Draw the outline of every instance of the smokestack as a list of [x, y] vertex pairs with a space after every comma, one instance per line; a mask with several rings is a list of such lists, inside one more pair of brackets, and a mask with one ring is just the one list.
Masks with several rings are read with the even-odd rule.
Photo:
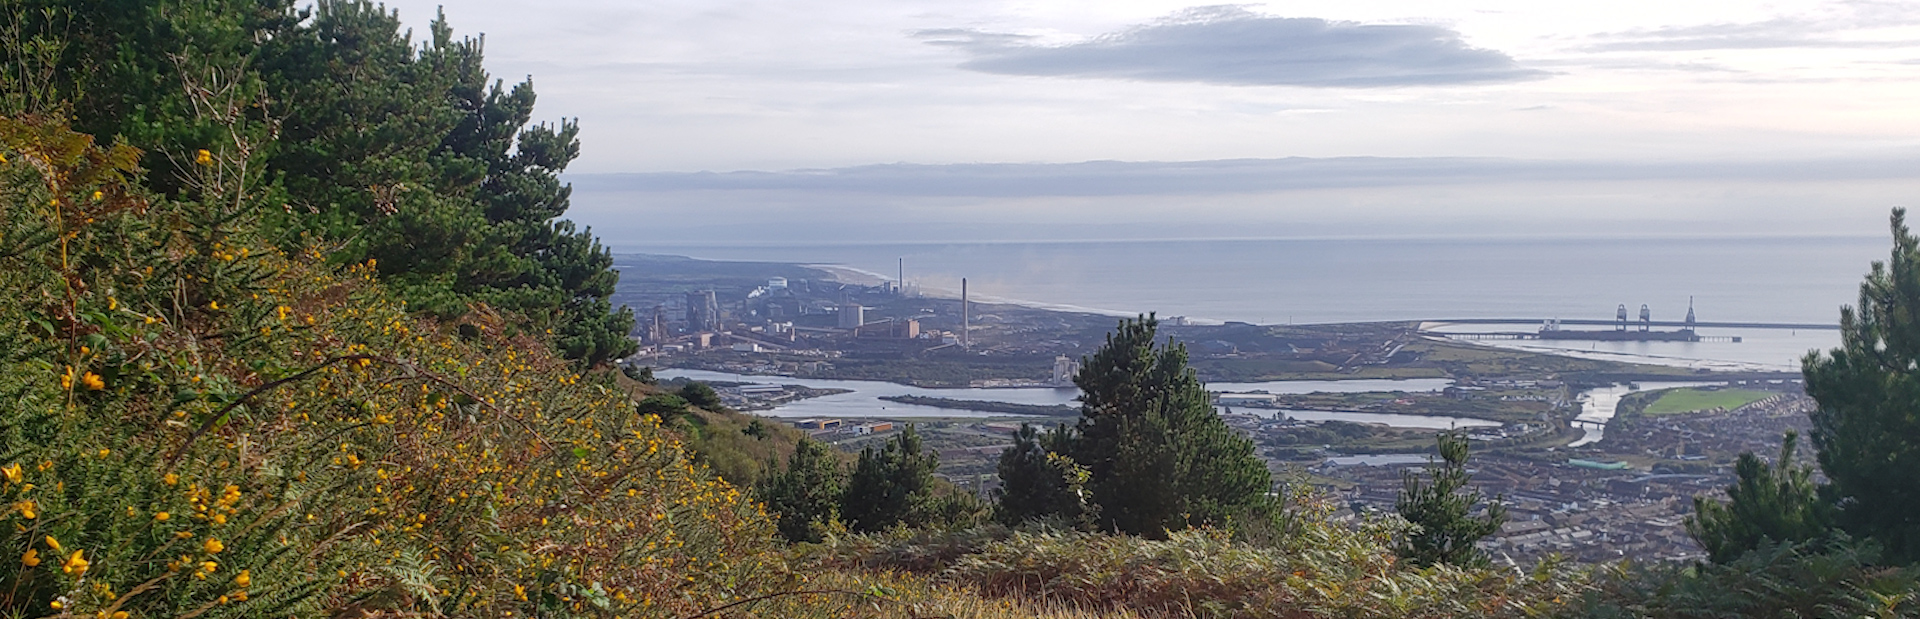
[[962, 311], [963, 315], [962, 334], [961, 340], [963, 348], [970, 348], [970, 309], [967, 280], [963, 277], [962, 282]]
[[896, 292], [903, 296], [905, 295], [904, 284], [904, 258], [898, 258], [898, 271]]

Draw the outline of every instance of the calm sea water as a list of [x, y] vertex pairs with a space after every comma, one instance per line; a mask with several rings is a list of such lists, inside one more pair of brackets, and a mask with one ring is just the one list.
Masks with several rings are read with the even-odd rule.
[[[893, 278], [897, 259], [904, 259], [907, 281], [935, 294], [957, 292], [962, 276], [979, 297], [1127, 314], [1148, 312], [1206, 320], [1273, 324], [1486, 317], [1610, 319], [1621, 303], [1636, 315], [1641, 304], [1649, 305], [1656, 320], [1679, 320], [1691, 297], [1701, 320], [1834, 323], [1841, 305], [1852, 303], [1869, 262], [1886, 257], [1890, 243], [1879, 237], [1771, 238], [1487, 240], [1455, 239], [1269, 240], [812, 245], [650, 246], [639, 251], [724, 260], [755, 260], [839, 265]], [[1745, 338], [1743, 344], [1566, 344], [1563, 348], [1683, 365], [1713, 362], [1785, 368], [1807, 350], [1837, 345], [1837, 332], [1759, 332], [1725, 332]]]

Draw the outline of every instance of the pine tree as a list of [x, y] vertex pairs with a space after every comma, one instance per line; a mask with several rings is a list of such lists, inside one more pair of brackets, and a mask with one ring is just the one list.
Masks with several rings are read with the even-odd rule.
[[1087, 360], [1075, 381], [1082, 391], [1082, 416], [1078, 424], [1073, 459], [1092, 473], [1088, 486], [1099, 513], [1099, 528], [1156, 538], [1188, 526], [1225, 523], [1231, 516], [1260, 504], [1271, 485], [1271, 475], [1255, 452], [1251, 440], [1229, 429], [1213, 408], [1210, 396], [1189, 366], [1184, 347], [1170, 343], [1156, 347], [1157, 320], [1151, 315], [1121, 322], [1100, 350]]
[[1870, 538], [1884, 545], [1888, 558], [1901, 564], [1920, 560], [1920, 243], [1904, 223], [1905, 209], [1895, 209], [1890, 220], [1894, 243], [1889, 262], [1875, 262], [1861, 287], [1858, 307], [1841, 309], [1842, 345], [1825, 354], [1811, 353], [1802, 361], [1807, 393], [1819, 403], [1812, 415], [1811, 437], [1821, 468], [1830, 483], [1822, 489], [1823, 499], [1837, 507], [1839, 525], [1856, 537]]
[[[62, 10], [21, 12], [36, 28], [67, 32], [73, 39], [50, 86], [77, 97], [70, 105], [76, 124], [103, 144], [119, 137], [144, 150], [150, 188], [167, 197], [198, 199], [196, 150], [239, 158], [263, 200], [272, 200], [263, 232], [288, 249], [324, 248], [337, 263], [374, 262], [382, 278], [416, 310], [451, 320], [482, 303], [512, 315], [511, 328], [543, 334], [564, 355], [591, 364], [632, 354], [632, 313], [609, 302], [617, 277], [610, 254], [594, 237], [563, 219], [571, 191], [558, 177], [579, 152], [578, 126], [570, 121], [530, 124], [535, 98], [530, 80], [507, 88], [485, 72], [480, 41], [454, 38], [444, 15], [433, 21], [429, 40], [416, 45], [394, 12], [363, 0], [320, 0], [307, 9], [287, 0], [86, 0], [53, 4]], [[187, 93], [239, 92], [246, 105], [223, 110], [241, 122], [212, 122]], [[234, 141], [223, 127], [242, 127], [253, 148], [232, 154]]]
[[416, 47], [400, 28], [397, 14], [362, 0], [320, 0], [313, 23], [276, 44], [264, 61], [266, 77], [278, 97], [296, 101], [284, 123], [285, 147], [270, 163], [284, 174], [291, 199], [309, 213], [288, 219], [289, 228], [350, 242], [337, 258], [348, 263], [374, 259], [382, 274], [419, 309], [449, 318], [463, 314], [477, 301], [527, 318], [529, 328], [552, 330], [556, 347], [566, 356], [594, 363], [627, 355], [637, 346], [627, 337], [633, 322], [630, 311], [609, 304], [617, 278], [610, 254], [590, 233], [563, 219], [571, 192], [558, 176], [579, 153], [577, 123], [529, 124], [536, 99], [530, 79], [507, 89], [484, 70], [482, 41], [455, 38], [443, 14], [431, 24], [431, 41]]
[[1832, 523], [1830, 506], [1818, 498], [1818, 489], [1811, 479], [1812, 468], [1793, 464], [1798, 436], [1789, 431], [1777, 460], [1770, 466], [1752, 453], [1741, 453], [1736, 464], [1736, 481], [1727, 489], [1728, 501], [1724, 503], [1702, 497], [1694, 497], [1695, 513], [1687, 522], [1687, 531], [1707, 550], [1712, 561], [1724, 564], [1768, 543], [1798, 542], [1816, 539], [1826, 535]]
[[1066, 455], [1072, 453], [1071, 430], [1058, 425], [1042, 434], [1031, 425], [1023, 424], [1014, 437], [1014, 444], [1002, 452], [996, 467], [1002, 485], [996, 491], [996, 518], [1004, 524], [1017, 525], [1031, 520], [1052, 518], [1077, 525], [1092, 515], [1084, 489], [1090, 473]]
[[710, 410], [717, 410], [725, 405], [716, 391], [707, 383], [696, 381], [689, 381], [676, 391], [677, 395], [691, 405]]
[[876, 532], [901, 524], [918, 527], [929, 519], [934, 498], [934, 471], [938, 465], [938, 454], [922, 451], [922, 442], [913, 426], [909, 425], [880, 451], [868, 446], [860, 454], [843, 496], [841, 513], [850, 529], [859, 532]]
[[831, 447], [814, 440], [802, 439], [796, 446], [785, 471], [766, 480], [756, 489], [759, 497], [776, 516], [777, 526], [782, 536], [791, 542], [818, 542], [835, 526], [847, 476]]
[[1506, 519], [1505, 508], [1498, 497], [1487, 503], [1485, 516], [1472, 517], [1472, 509], [1483, 502], [1484, 495], [1469, 486], [1471, 476], [1466, 469], [1469, 456], [1468, 438], [1456, 432], [1442, 432], [1437, 440], [1442, 462], [1427, 472], [1430, 482], [1423, 484], [1418, 475], [1409, 470], [1403, 474], [1404, 486], [1395, 508], [1401, 516], [1418, 527], [1396, 542], [1395, 551], [1402, 559], [1422, 567], [1440, 564], [1460, 566], [1479, 566], [1487, 563], [1487, 557], [1475, 547], [1475, 542], [1496, 532]]

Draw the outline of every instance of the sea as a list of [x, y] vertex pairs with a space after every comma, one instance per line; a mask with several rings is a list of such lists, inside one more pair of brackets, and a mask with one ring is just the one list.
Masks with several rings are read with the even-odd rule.
[[[1279, 324], [1491, 318], [1612, 319], [1623, 304], [1636, 319], [1643, 303], [1656, 320], [1681, 320], [1691, 305], [1701, 321], [1836, 324], [1841, 306], [1853, 303], [1863, 276], [1874, 260], [1885, 260], [1891, 245], [1887, 237], [1780, 237], [1620, 238], [1413, 238], [1138, 240], [1054, 242], [859, 243], [621, 244], [623, 250], [717, 260], [769, 261], [829, 266], [874, 280], [892, 281], [904, 266], [906, 284], [930, 295], [957, 296], [963, 277], [975, 299], [1124, 316], [1151, 312], [1198, 321]], [[1806, 353], [1839, 345], [1836, 330], [1708, 329], [1701, 334], [1741, 337], [1741, 343], [1492, 342], [1488, 345], [1549, 349], [1563, 353], [1688, 367], [1795, 370]], [[1460, 330], [1533, 330], [1529, 324]]]

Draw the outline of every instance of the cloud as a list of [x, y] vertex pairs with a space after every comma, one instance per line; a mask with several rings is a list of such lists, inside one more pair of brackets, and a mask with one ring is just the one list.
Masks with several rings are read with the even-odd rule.
[[1838, 4], [1837, 11], [1822, 15], [1794, 15], [1753, 22], [1706, 24], [1625, 31], [1597, 35], [1604, 41], [1588, 47], [1587, 51], [1681, 51], [1810, 48], [1853, 48], [1882, 49], [1920, 46], [1920, 41], [1909, 39], [1888, 39], [1856, 38], [1856, 33], [1920, 24], [1920, 11], [1900, 3], [1846, 2]]
[[1587, 50], [1600, 52], [1621, 51], [1685, 51], [1798, 48], [1864, 48], [1871, 49], [1904, 48], [1920, 45], [1920, 41], [1906, 40], [1847, 40], [1824, 36], [1835, 31], [1821, 24], [1788, 19], [1744, 24], [1724, 24], [1661, 29], [1606, 35], [1617, 40], [1589, 46]]
[[931, 44], [956, 48], [973, 56], [959, 67], [994, 74], [1210, 83], [1233, 85], [1278, 85], [1320, 87], [1377, 87], [1443, 85], [1514, 81], [1546, 77], [1546, 72], [1522, 67], [1511, 57], [1498, 51], [1471, 47], [1454, 31], [1437, 26], [1372, 24], [1263, 16], [1232, 6], [1194, 8], [1159, 21], [1072, 44], [1049, 46], [1028, 36], [963, 29], [922, 30], [916, 34]]

